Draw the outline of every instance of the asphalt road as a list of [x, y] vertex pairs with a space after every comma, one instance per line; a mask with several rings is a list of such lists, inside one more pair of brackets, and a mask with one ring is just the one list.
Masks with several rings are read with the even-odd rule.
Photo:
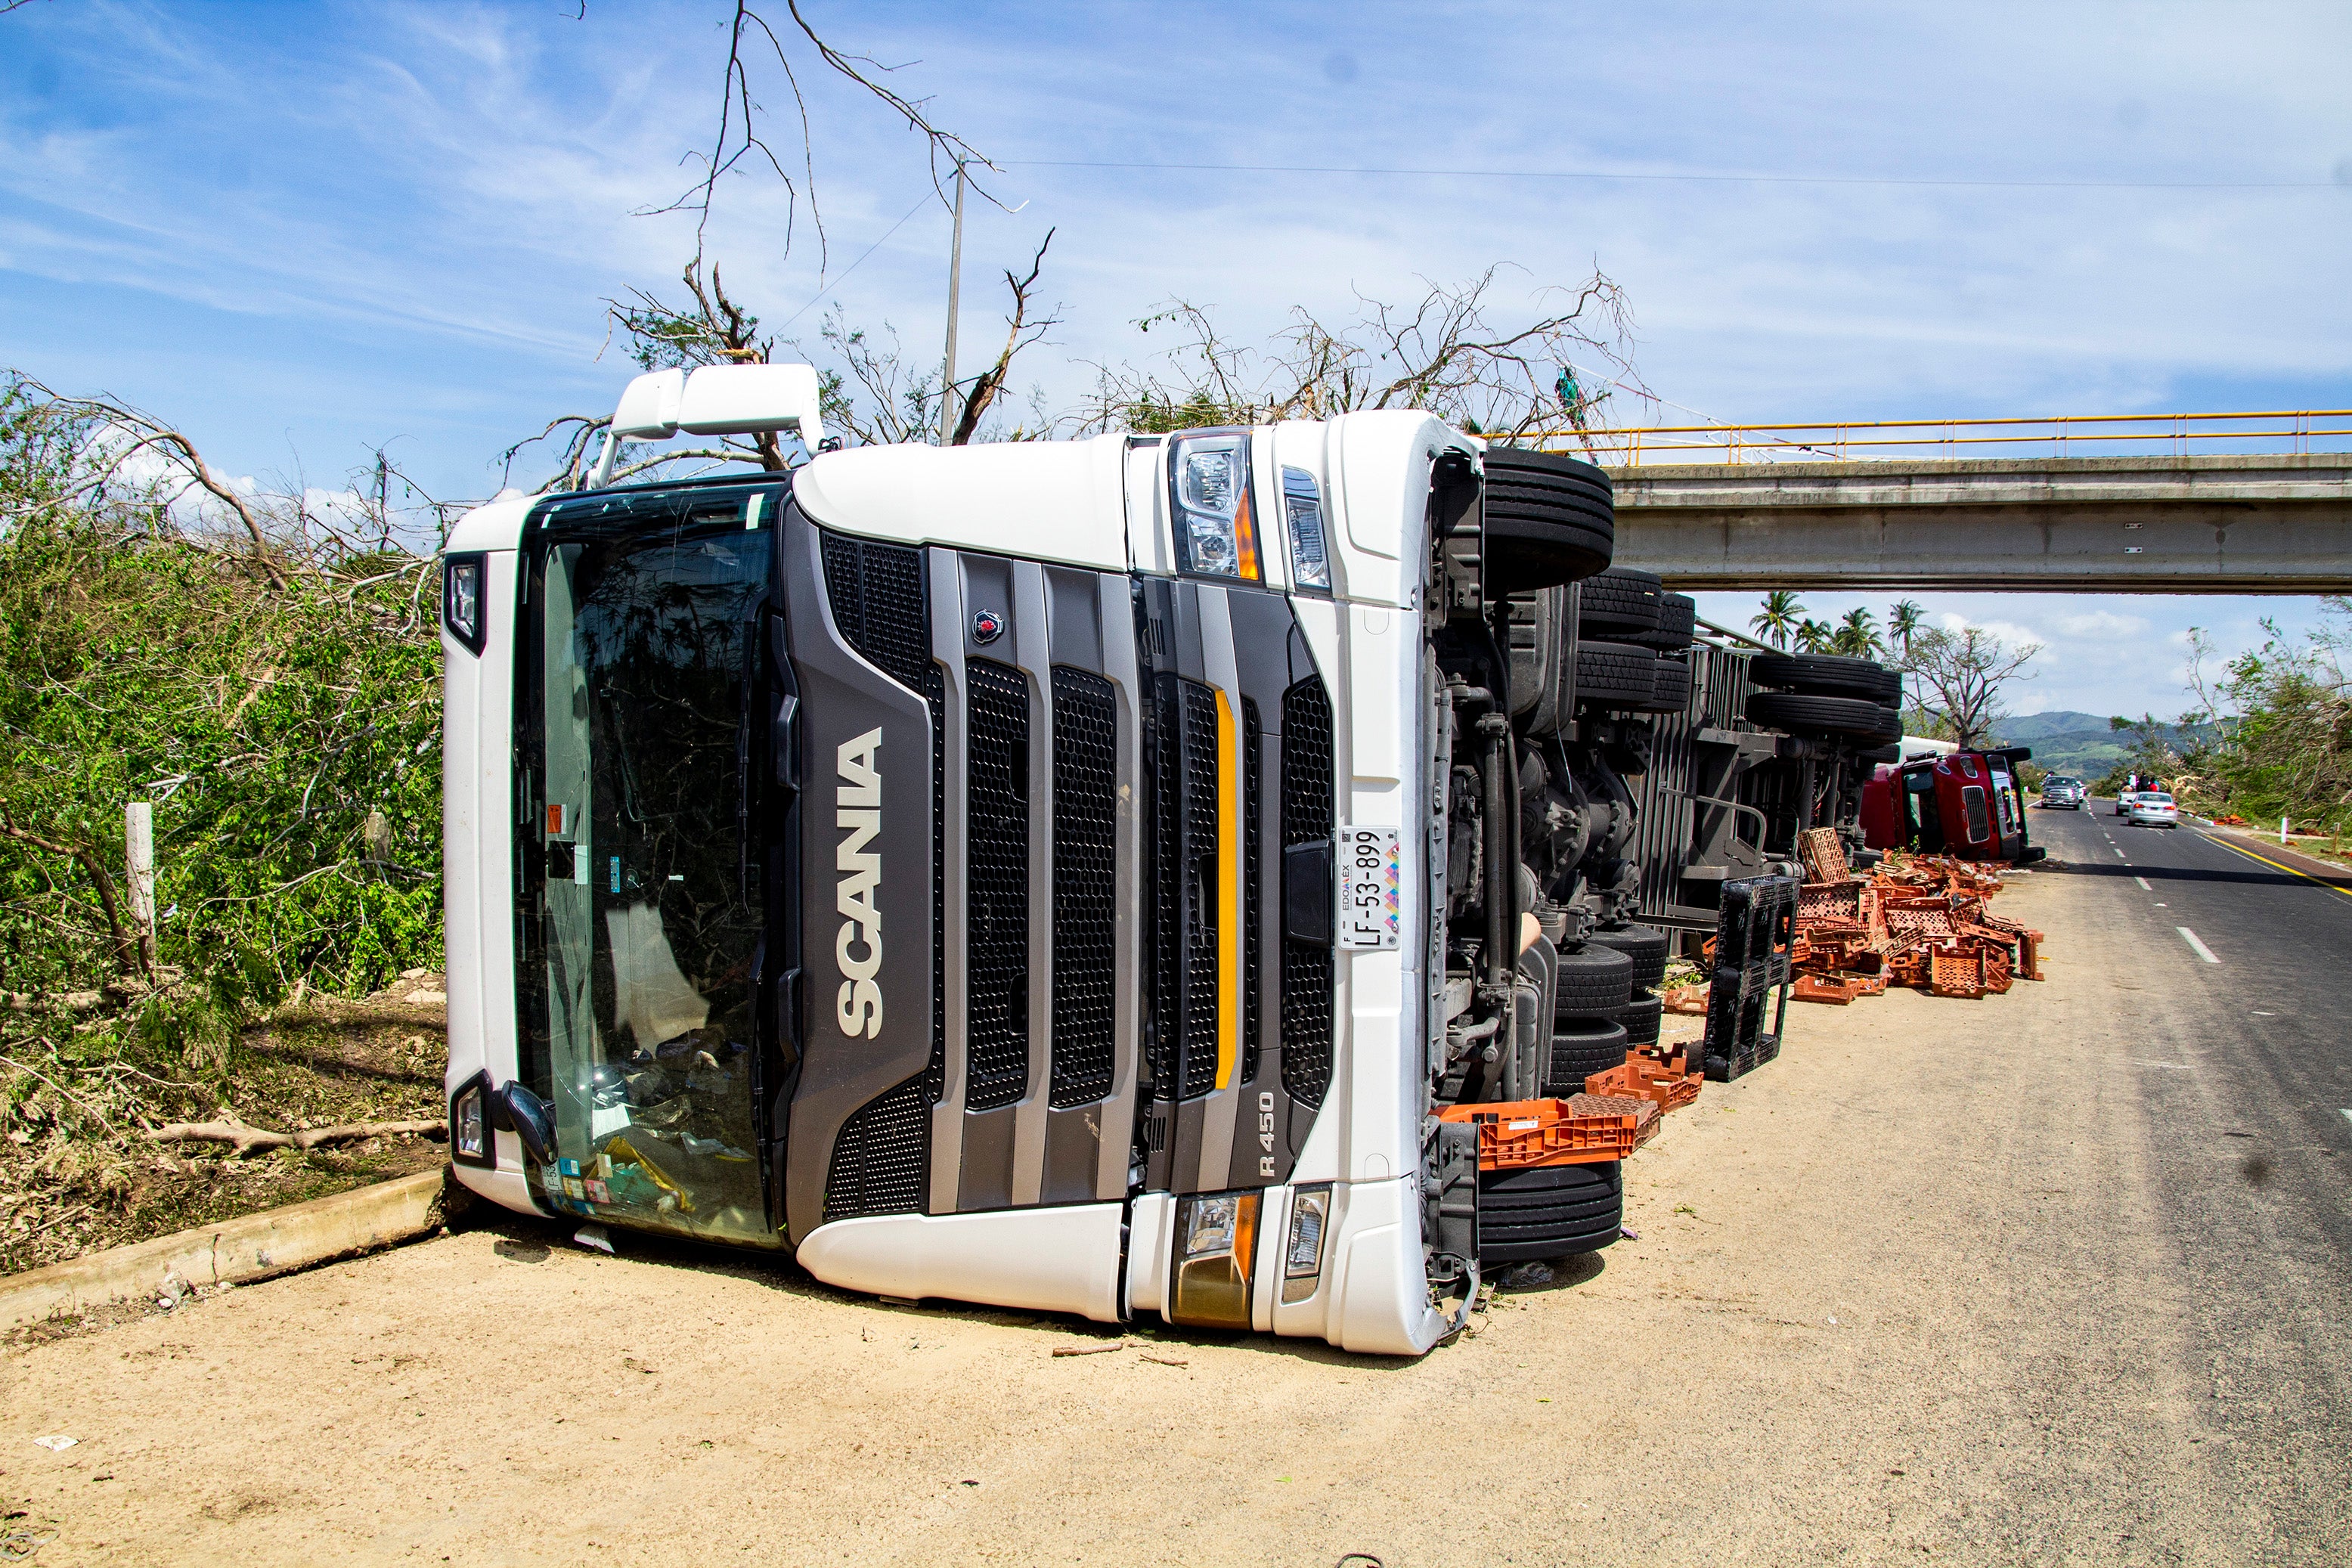
[[2340, 1516], [2352, 1447], [2352, 1022], [2347, 1022], [2346, 972], [2352, 963], [2352, 876], [2315, 879], [2268, 863], [2195, 824], [2170, 829], [2128, 826], [2102, 800], [2082, 813], [2034, 810], [2032, 832], [2063, 865], [2053, 874], [2088, 885], [2080, 962], [2113, 966], [2112, 1026], [2121, 1055], [2138, 1071], [2148, 1191], [2183, 1279], [2189, 1353], [2210, 1370], [2210, 1440], [2234, 1446], [2247, 1461], [2241, 1505], [2266, 1509], [2291, 1537], [2296, 1521]]

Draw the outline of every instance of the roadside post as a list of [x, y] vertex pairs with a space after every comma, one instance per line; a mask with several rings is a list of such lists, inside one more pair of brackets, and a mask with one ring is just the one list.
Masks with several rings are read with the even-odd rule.
[[138, 800], [126, 805], [126, 866], [129, 879], [131, 904], [143, 961], [151, 969], [156, 960], [155, 875], [152, 803]]

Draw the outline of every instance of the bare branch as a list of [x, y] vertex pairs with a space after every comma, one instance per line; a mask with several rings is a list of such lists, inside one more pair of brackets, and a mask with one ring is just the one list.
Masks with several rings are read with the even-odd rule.
[[[824, 260], [825, 236], [817, 203], [807, 100], [783, 37], [747, 0], [738, 0], [729, 26], [729, 47], [721, 82], [721, 111], [708, 150], [690, 156], [702, 166], [701, 177], [667, 205], [643, 210], [642, 216], [686, 210], [697, 214], [696, 249], [701, 255], [719, 181], [745, 162], [764, 163], [783, 185], [790, 199], [784, 249], [789, 250], [799, 202], [804, 191]], [[908, 99], [876, 78], [899, 68], [835, 48], [817, 34], [794, 0], [786, 0], [794, 28], [814, 47], [818, 61], [881, 100], [927, 140], [935, 192], [946, 200], [945, 181], [960, 165], [998, 168], [961, 136], [940, 126], [929, 115], [924, 100]], [[753, 95], [751, 61], [746, 45], [772, 55], [785, 81], [798, 120], [803, 173], [796, 184], [769, 142], [761, 128], [762, 106]], [[992, 195], [974, 183], [971, 186], [985, 199], [1003, 206]]]
[[1137, 322], [1142, 331], [1173, 325], [1181, 341], [1164, 359], [1175, 369], [1172, 380], [1129, 367], [1097, 367], [1099, 379], [1092, 410], [1079, 420], [1080, 429], [1162, 429], [1198, 425], [1320, 417], [1357, 409], [1419, 407], [1477, 433], [1515, 439], [1549, 434], [1564, 421], [1580, 437], [1603, 398], [1586, 393], [1576, 376], [1574, 356], [1597, 356], [1641, 388], [1631, 366], [1632, 322], [1620, 286], [1598, 272], [1573, 289], [1539, 289], [1544, 313], [1506, 328], [1490, 321], [1488, 298], [1498, 271], [1493, 268], [1459, 289], [1429, 282], [1412, 306], [1401, 308], [1360, 294], [1355, 320], [1330, 324], [1302, 307], [1265, 352], [1253, 353], [1223, 339], [1206, 308], [1180, 300]]
[[967, 397], [950, 443], [956, 446], [969, 445], [983, 416], [1001, 392], [1014, 357], [1021, 350], [1039, 341], [1059, 319], [1052, 317], [1034, 323], [1027, 321], [1032, 293], [1042, 270], [1042, 261], [1055, 231], [1049, 229], [1034, 254], [1032, 268], [1025, 278], [1018, 278], [1008, 268], [1004, 275], [1013, 300], [1006, 342], [993, 364], [975, 380]]
[[156, 1129], [148, 1134], [150, 1141], [161, 1143], [199, 1142], [232, 1144], [240, 1158], [257, 1149], [294, 1148], [304, 1152], [325, 1144], [358, 1141], [379, 1136], [445, 1136], [447, 1125], [438, 1119], [372, 1121], [307, 1129], [290, 1134], [248, 1126], [232, 1111], [225, 1110], [219, 1120], [200, 1123], [175, 1122]]

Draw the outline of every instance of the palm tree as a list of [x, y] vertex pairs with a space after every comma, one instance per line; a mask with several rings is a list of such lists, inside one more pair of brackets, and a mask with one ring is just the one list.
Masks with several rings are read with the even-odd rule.
[[1890, 605], [1887, 631], [1896, 651], [1906, 658], [1910, 656], [1912, 640], [1921, 626], [1924, 611], [1921, 605], [1906, 599]]
[[1751, 619], [1751, 629], [1760, 637], [1783, 649], [1787, 648], [1806, 607], [1797, 602], [1794, 591], [1775, 590], [1767, 593], [1762, 602], [1760, 613]]
[[1873, 614], [1866, 606], [1858, 606], [1843, 616], [1832, 637], [1830, 652], [1860, 658], [1874, 658], [1885, 652], [1885, 645], [1875, 626]]
[[1808, 617], [1800, 622], [1791, 637], [1798, 650], [1810, 653], [1824, 653], [1832, 651], [1833, 627], [1828, 623]]

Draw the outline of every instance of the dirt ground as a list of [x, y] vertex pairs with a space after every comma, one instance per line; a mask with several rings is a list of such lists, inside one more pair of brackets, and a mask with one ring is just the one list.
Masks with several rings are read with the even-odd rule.
[[2293, 1459], [2218, 1441], [2212, 1382], [2184, 1327], [2184, 1281], [2149, 1204], [2136, 1085], [2103, 1021], [2107, 979], [2083, 957], [2084, 886], [2045, 874], [2021, 879], [1999, 907], [2053, 933], [2048, 982], [1973, 1004], [1900, 993], [1843, 1008], [1793, 1005], [1782, 1058], [1734, 1085], [1712, 1085], [1629, 1165], [1629, 1238], [1548, 1287], [1503, 1295], [1473, 1337], [1412, 1363], [1351, 1358], [1316, 1343], [1164, 1331], [1125, 1336], [1071, 1321], [937, 1305], [904, 1310], [819, 1287], [787, 1266], [630, 1245], [607, 1258], [521, 1219], [193, 1302], [172, 1317], [10, 1352], [0, 1363], [0, 1492], [27, 1525], [58, 1531], [37, 1563], [1232, 1563], [1327, 1565], [1360, 1552], [1384, 1563], [2309, 1561], [2295, 1542], [2340, 1539], [2343, 1519], [2254, 1525], [2252, 1478]]

